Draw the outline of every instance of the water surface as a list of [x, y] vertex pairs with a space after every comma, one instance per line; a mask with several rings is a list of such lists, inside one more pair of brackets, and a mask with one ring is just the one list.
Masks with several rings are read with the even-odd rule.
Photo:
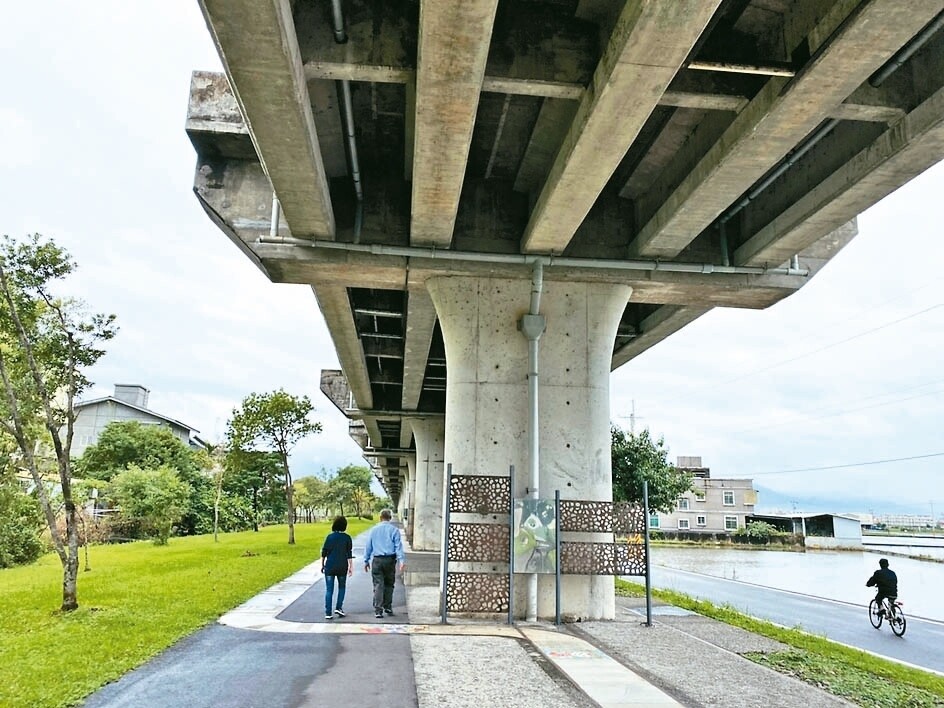
[[[653, 546], [652, 551], [652, 564], [689, 571], [852, 603], [866, 605], [874, 595], [874, 589], [865, 587], [865, 582], [878, 567], [878, 560], [884, 554], [870, 551], [815, 551], [797, 552], [752, 550], [748, 549], [684, 548]], [[899, 580], [899, 597], [904, 603], [905, 610], [912, 615], [944, 621], [944, 564], [886, 555]]]

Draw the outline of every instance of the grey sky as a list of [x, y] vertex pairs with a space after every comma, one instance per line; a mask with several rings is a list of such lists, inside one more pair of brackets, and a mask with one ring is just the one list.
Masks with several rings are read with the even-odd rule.
[[[53, 238], [73, 254], [81, 268], [68, 288], [97, 311], [116, 312], [122, 330], [92, 374], [97, 385], [88, 396], [109, 394], [114, 383], [139, 383], [151, 389], [150, 407], [199, 428], [205, 437], [218, 441], [232, 408], [249, 392], [282, 388], [312, 397], [326, 431], [300, 446], [292, 462], [303, 473], [363, 462], [347, 433], [347, 422], [318, 391], [320, 369], [337, 367], [337, 360], [310, 289], [269, 283], [205, 217], [191, 191], [195, 155], [183, 130], [191, 70], [220, 67], [195, 0], [96, 1], [84, 3], [51, 2], [7, 3], [0, 12], [0, 142], [0, 232], [16, 235], [37, 231]], [[781, 472], [942, 453], [944, 316], [944, 233], [937, 212], [944, 197], [944, 165], [936, 166], [859, 218], [860, 235], [796, 295], [765, 311], [715, 310], [623, 367], [612, 376], [611, 407], [615, 422], [628, 429], [631, 401], [635, 401], [637, 424], [665, 437], [672, 455], [700, 455], [716, 476], [752, 476], [759, 485], [795, 494], [871, 498], [878, 512], [884, 499], [909, 502], [917, 514], [944, 510], [943, 457], [809, 472]]]

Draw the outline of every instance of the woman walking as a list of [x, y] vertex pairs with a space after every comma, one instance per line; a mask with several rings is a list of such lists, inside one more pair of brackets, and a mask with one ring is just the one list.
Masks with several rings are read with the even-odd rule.
[[[327, 536], [321, 551], [322, 568], [325, 578], [326, 593], [325, 598], [325, 620], [332, 620], [335, 616], [344, 617], [343, 604], [345, 593], [347, 576], [353, 575], [353, 546], [351, 537], [346, 533], [347, 521], [344, 516], [337, 516], [332, 525], [332, 533]], [[335, 579], [337, 580], [338, 590], [335, 608], [332, 613], [332, 602], [334, 591]]]

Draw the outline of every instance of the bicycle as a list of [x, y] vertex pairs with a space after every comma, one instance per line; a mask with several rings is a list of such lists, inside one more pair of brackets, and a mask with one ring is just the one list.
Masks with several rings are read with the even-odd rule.
[[896, 636], [900, 637], [904, 635], [907, 624], [905, 615], [902, 609], [902, 603], [896, 599], [893, 604], [888, 598], [884, 598], [880, 605], [874, 597], [869, 604], [869, 618], [872, 625], [875, 629], [879, 629], [884, 619], [888, 620], [889, 625]]

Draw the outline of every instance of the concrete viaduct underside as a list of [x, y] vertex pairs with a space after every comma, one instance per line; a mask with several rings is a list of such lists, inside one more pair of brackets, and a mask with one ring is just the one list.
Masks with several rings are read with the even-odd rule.
[[[198, 155], [194, 191], [210, 218], [272, 282], [309, 284], [326, 319], [344, 373], [326, 373], [322, 386], [350, 419], [354, 434], [390, 495], [406, 509], [419, 506], [417, 459], [436, 460], [440, 486], [442, 458], [462, 458], [502, 438], [483, 429], [490, 410], [462, 385], [490, 382], [483, 363], [490, 356], [522, 363], [506, 382], [525, 387], [527, 342], [514, 326], [528, 310], [535, 261], [542, 267], [550, 355], [540, 374], [563, 386], [574, 372], [553, 336], [565, 317], [568, 336], [603, 351], [599, 362], [583, 355], [588, 403], [571, 417], [606, 429], [607, 374], [715, 307], [765, 308], [796, 291], [854, 236], [856, 215], [944, 157], [944, 0], [271, 0], [199, 0], [226, 74], [193, 73], [187, 130]], [[450, 444], [449, 417], [480, 431], [478, 442]], [[487, 348], [484, 322], [501, 311], [511, 324]], [[608, 443], [608, 431], [589, 449], [572, 462], [583, 465]], [[478, 301], [474, 313], [463, 309], [462, 293]], [[571, 406], [569, 390], [549, 403]], [[570, 331], [574, 311], [587, 322]], [[886, 234], [890, 254], [896, 250], [895, 234]], [[482, 329], [466, 342], [462, 329]], [[518, 417], [526, 406], [509, 405]]]

